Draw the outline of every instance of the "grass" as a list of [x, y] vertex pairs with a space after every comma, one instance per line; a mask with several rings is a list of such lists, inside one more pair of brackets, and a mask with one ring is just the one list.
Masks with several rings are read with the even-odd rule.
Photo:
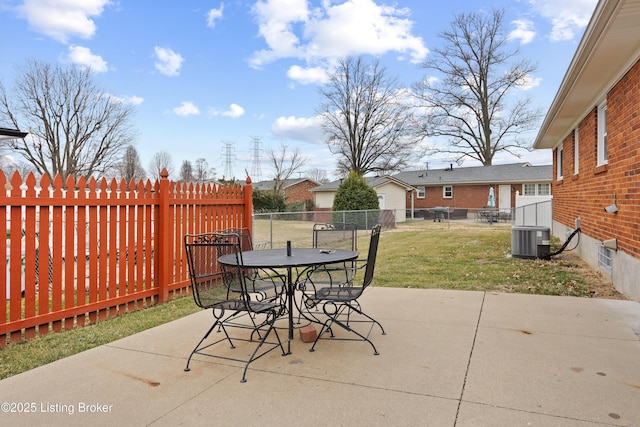
[[401, 224], [396, 231], [382, 234], [376, 267], [375, 286], [495, 291], [554, 295], [590, 296], [587, 282], [576, 272], [572, 261], [556, 259], [550, 261], [513, 258], [509, 256], [511, 252], [511, 238], [510, 227], [500, 226], [475, 226], [471, 225], [446, 227], [427, 222], [416, 229], [415, 223]]
[[[511, 292], [556, 295], [591, 296], [587, 283], [571, 261], [559, 259], [550, 261], [517, 259], [509, 257], [511, 249], [511, 228], [503, 225], [493, 226], [468, 224], [462, 225], [422, 221], [400, 224], [396, 230], [383, 232], [379, 247], [374, 286], [388, 287], [433, 288]], [[0, 379], [5, 378], [182, 317], [198, 311], [191, 297], [183, 297], [155, 307], [144, 309], [93, 325], [36, 338], [25, 343], [13, 344], [0, 350]], [[359, 237], [358, 246], [362, 255], [366, 254], [368, 239]]]

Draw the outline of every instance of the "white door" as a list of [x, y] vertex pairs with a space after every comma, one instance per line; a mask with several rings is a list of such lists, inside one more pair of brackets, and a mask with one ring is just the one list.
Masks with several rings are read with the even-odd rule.
[[378, 193], [379, 207], [380, 210], [382, 210], [386, 209], [385, 204], [385, 194], [383, 193]]
[[511, 185], [499, 185], [499, 209], [502, 211], [510, 211], [511, 207]]

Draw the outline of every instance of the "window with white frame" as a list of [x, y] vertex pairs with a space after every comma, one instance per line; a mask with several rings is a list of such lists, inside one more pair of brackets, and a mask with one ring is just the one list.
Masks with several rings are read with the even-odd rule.
[[551, 185], [550, 183], [542, 183], [537, 185], [537, 195], [541, 196], [546, 195], [550, 195], [550, 191]]
[[607, 163], [607, 106], [606, 100], [597, 106], [597, 165], [603, 165]]
[[451, 186], [443, 186], [443, 198], [452, 198], [453, 194], [453, 187]]
[[579, 135], [578, 128], [575, 128], [573, 133], [574, 139], [574, 174], [577, 175], [579, 174]]
[[524, 183], [523, 186], [523, 196], [537, 196], [550, 195], [550, 183], [542, 183], [538, 184], [534, 183]]
[[557, 157], [556, 159], [557, 163], [557, 179], [559, 180], [563, 179], [563, 147], [561, 146], [559, 147], [558, 147], [556, 151]]
[[425, 198], [425, 187], [423, 186], [421, 187], [417, 187], [418, 191], [417, 192], [417, 198]]

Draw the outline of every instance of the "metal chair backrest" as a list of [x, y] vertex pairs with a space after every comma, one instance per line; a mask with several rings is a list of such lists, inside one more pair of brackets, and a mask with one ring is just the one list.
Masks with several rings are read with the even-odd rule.
[[202, 308], [210, 308], [227, 299], [227, 294], [225, 285], [223, 279], [223, 273], [218, 262], [218, 250], [215, 244], [215, 233], [206, 233], [202, 234], [188, 234], [184, 236], [184, 241], [187, 258], [188, 269], [192, 287], [192, 292], [196, 305]]
[[217, 250], [218, 257], [229, 255], [235, 256], [235, 265], [221, 265], [221, 269], [223, 273], [223, 280], [228, 290], [242, 295], [246, 294], [246, 287], [244, 271], [242, 267], [243, 263], [241, 243], [241, 239], [239, 235], [234, 233], [216, 232], [214, 234], [215, 238], [213, 244]]
[[372, 282], [374, 273], [378, 246], [380, 233], [382, 225], [378, 224], [373, 227], [370, 240], [367, 259], [367, 263], [365, 269], [365, 273], [363, 281], [363, 288], [365, 288]]
[[313, 225], [313, 248], [323, 248], [342, 249], [356, 251], [357, 249], [357, 227], [355, 223], [321, 223]]
[[233, 227], [232, 228], [228, 228], [222, 231], [223, 234], [237, 234], [240, 239], [240, 246], [242, 251], [249, 251], [253, 250], [253, 243], [251, 234], [248, 228], [244, 227], [245, 228]]

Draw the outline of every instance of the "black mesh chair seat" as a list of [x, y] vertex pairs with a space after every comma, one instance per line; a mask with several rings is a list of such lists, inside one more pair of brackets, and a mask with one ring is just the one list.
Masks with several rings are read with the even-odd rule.
[[327, 287], [321, 288], [316, 291], [315, 296], [319, 301], [326, 300], [330, 300], [338, 302], [355, 300], [361, 296], [363, 292], [363, 287], [336, 286], [334, 287]]
[[219, 303], [214, 304], [206, 308], [231, 311], [246, 311], [248, 307], [252, 313], [262, 313], [270, 311], [279, 309], [280, 306], [277, 304], [261, 302], [256, 301], [246, 302], [240, 298], [235, 300], [229, 300]]
[[[285, 277], [271, 272], [268, 280], [263, 275], [258, 281], [252, 272], [247, 273], [242, 267], [241, 237], [234, 233], [206, 233], [194, 235], [185, 235], [184, 240], [193, 296], [196, 304], [203, 309], [210, 309], [215, 320], [190, 354], [184, 371], [189, 371], [192, 357], [197, 354], [217, 358], [241, 362], [245, 364], [241, 381], [245, 382], [248, 367], [252, 362], [273, 350], [280, 348], [284, 356], [285, 351], [274, 324], [285, 309], [283, 294], [285, 290]], [[227, 342], [231, 349], [236, 349], [235, 341], [255, 344], [249, 347], [250, 354], [245, 357], [228, 355], [229, 352], [214, 352], [218, 344]], [[218, 258], [225, 255], [234, 256], [238, 267], [228, 268], [218, 262]], [[266, 291], [269, 285], [268, 295], [274, 295], [274, 299], [262, 299], [265, 293], [256, 294], [256, 287], [261, 286]], [[245, 333], [231, 336], [230, 332], [232, 328]], [[220, 333], [224, 335], [216, 340], [211, 333]]]

